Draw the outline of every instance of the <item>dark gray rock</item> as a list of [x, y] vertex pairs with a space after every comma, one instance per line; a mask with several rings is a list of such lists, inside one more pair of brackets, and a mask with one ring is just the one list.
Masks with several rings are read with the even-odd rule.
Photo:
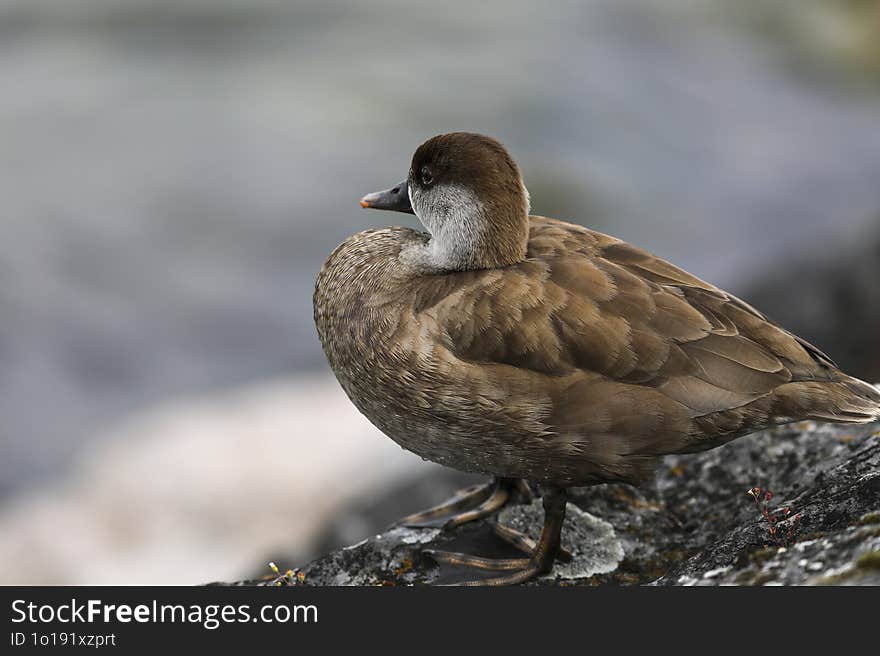
[[880, 324], [880, 236], [880, 215], [870, 228], [859, 234], [848, 234], [837, 243], [822, 243], [815, 252], [796, 257], [777, 266], [772, 276], [764, 276], [742, 291], [742, 297], [755, 307], [771, 313], [773, 318], [789, 330], [822, 347], [846, 372], [866, 380], [880, 380], [880, 341], [877, 337]]
[[[575, 557], [571, 564], [557, 564], [552, 574], [530, 584], [634, 585], [880, 584], [880, 423], [865, 425], [835, 425], [806, 422], [768, 430], [702, 454], [667, 457], [652, 482], [639, 488], [611, 484], [573, 490], [563, 540]], [[513, 555], [492, 535], [488, 521], [481, 521], [450, 531], [393, 528], [347, 548], [327, 554], [275, 582], [311, 585], [404, 585], [442, 582], [435, 564], [421, 553], [424, 548], [464, 550], [490, 556]], [[510, 507], [501, 513], [500, 521], [537, 537], [543, 520], [539, 501], [529, 506]], [[761, 514], [768, 489], [774, 494], [766, 504], [767, 517]], [[762, 489], [758, 499], [746, 492], [755, 487]], [[771, 533], [771, 517], [776, 519], [775, 534]], [[250, 583], [266, 584], [269, 579]]]

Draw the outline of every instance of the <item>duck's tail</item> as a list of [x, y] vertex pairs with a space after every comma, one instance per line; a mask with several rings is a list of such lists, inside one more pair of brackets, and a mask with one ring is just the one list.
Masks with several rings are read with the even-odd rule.
[[823, 421], [843, 423], [867, 423], [880, 420], [880, 391], [876, 386], [843, 374], [837, 382], [804, 382], [797, 385], [810, 386], [809, 393], [814, 402], [810, 404], [807, 418]]

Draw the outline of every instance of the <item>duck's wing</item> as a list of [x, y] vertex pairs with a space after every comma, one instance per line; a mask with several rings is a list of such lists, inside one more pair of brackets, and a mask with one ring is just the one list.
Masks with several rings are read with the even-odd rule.
[[[549, 376], [566, 377], [576, 372], [617, 386], [606, 393], [628, 397], [632, 403], [657, 399], [657, 392], [694, 418], [739, 408], [773, 395], [789, 383], [823, 384], [841, 380], [842, 375], [823, 352], [778, 326], [748, 304], [653, 255], [608, 236], [554, 220], [533, 217], [528, 260], [511, 268], [472, 273], [455, 279], [454, 288], [421, 308], [437, 324], [438, 339], [460, 359], [475, 363], [496, 363]], [[788, 405], [779, 410], [807, 416], [806, 403]], [[802, 396], [810, 390], [794, 390]]]
[[745, 302], [648, 253], [623, 242], [605, 243], [598, 251], [594, 262], [622, 289], [638, 289], [655, 301], [646, 305], [647, 313], [641, 318], [628, 312], [622, 298], [630, 294], [626, 290], [604, 306], [609, 313], [618, 313], [637, 329], [646, 330], [669, 346], [675, 357], [670, 357], [648, 382], [666, 395], [689, 408], [692, 416], [706, 415], [740, 407], [771, 394], [783, 385], [794, 382], [838, 380], [838, 372], [835, 363], [816, 347], [787, 331]]
[[[755, 325], [768, 325], [771, 329], [765, 331], [765, 335], [770, 338], [771, 343], [779, 341], [787, 342], [793, 339], [819, 364], [836, 368], [836, 364], [830, 357], [808, 341], [787, 331], [770, 318], [742, 300], [643, 250], [602, 234], [601, 238], [607, 243], [601, 250], [600, 256], [631, 271], [646, 280], [662, 285], [679, 288], [689, 294], [695, 306], [701, 309], [707, 318], [724, 320], [725, 315], [724, 306], [729, 306], [748, 315], [747, 323]], [[707, 297], [710, 299], [708, 306], [700, 300]]]

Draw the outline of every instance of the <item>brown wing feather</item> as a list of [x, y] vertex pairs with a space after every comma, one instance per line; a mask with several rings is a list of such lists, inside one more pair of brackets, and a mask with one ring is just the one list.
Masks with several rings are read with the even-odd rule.
[[[778, 326], [751, 306], [671, 264], [609, 236], [543, 217], [533, 217], [527, 261], [504, 269], [448, 275], [448, 293], [437, 295], [417, 309], [434, 323], [440, 341], [459, 359], [477, 363], [500, 363], [545, 376], [576, 380], [557, 400], [556, 425], [594, 425], [602, 407], [597, 400], [601, 382], [602, 398], [616, 398], [615, 407], [624, 406], [623, 415], [638, 416], [641, 404], [662, 409], [656, 413], [694, 418], [720, 415], [773, 396], [781, 387], [800, 381], [838, 381], [840, 376], [830, 359], [814, 347]], [[760, 421], [772, 422], [770, 401]], [[725, 415], [727, 423], [743, 425], [744, 419]]]

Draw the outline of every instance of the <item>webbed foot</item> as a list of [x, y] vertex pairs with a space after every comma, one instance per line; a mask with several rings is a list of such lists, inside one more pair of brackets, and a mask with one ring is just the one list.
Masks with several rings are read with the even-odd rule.
[[537, 543], [520, 533], [506, 527], [495, 529], [496, 534], [521, 551], [527, 551], [529, 555], [524, 558], [491, 558], [455, 552], [429, 549], [422, 552], [440, 565], [442, 578], [444, 564], [459, 567], [465, 567], [486, 571], [510, 572], [501, 576], [455, 581], [442, 584], [461, 586], [500, 586], [522, 583], [543, 574], [550, 572], [556, 559], [563, 553], [570, 559], [570, 554], [562, 550], [560, 541], [567, 500], [565, 490], [561, 489], [551, 489], [546, 492], [543, 498], [545, 521], [541, 536]]
[[435, 528], [450, 529], [491, 515], [499, 511], [507, 504], [513, 502], [519, 503], [530, 502], [534, 495], [525, 480], [496, 477], [492, 482], [473, 486], [459, 491], [450, 499], [443, 503], [418, 513], [412, 514], [398, 521], [398, 525], [416, 528]]

